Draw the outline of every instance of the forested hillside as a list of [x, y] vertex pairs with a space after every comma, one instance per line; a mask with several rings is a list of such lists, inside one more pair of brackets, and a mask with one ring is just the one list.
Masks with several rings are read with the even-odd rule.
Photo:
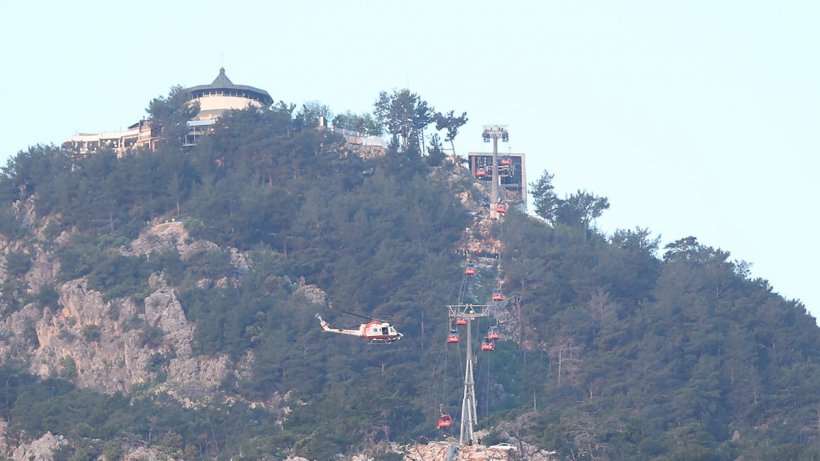
[[538, 411], [527, 416], [526, 433], [547, 445], [585, 454], [580, 459], [737, 459], [819, 459], [820, 383], [818, 327], [801, 304], [780, 298], [764, 280], [748, 278], [748, 264], [730, 260], [730, 253], [700, 244], [694, 237], [685, 237], [666, 246], [660, 258], [656, 257], [658, 241], [645, 230], [619, 231], [607, 237], [579, 226], [550, 225], [519, 216], [506, 235], [509, 289], [523, 300], [519, 309], [522, 339], [540, 352], [539, 359], [526, 362], [524, 368], [539, 364], [523, 376], [538, 376], [529, 388], [541, 397]]
[[[381, 95], [373, 115], [347, 113], [339, 119], [380, 133], [379, 120], [393, 141], [384, 158], [363, 160], [335, 133], [314, 128], [325, 107], [283, 105], [229, 112], [197, 147], [183, 148], [179, 137], [169, 136], [157, 152], [137, 151], [120, 157], [109, 151], [79, 158], [52, 146], [37, 146], [13, 156], [0, 175], [0, 224], [2, 396], [6, 443], [12, 448], [50, 432], [67, 438], [58, 459], [115, 459], [137, 444], [153, 447], [163, 456], [181, 459], [279, 459], [292, 454], [320, 460], [371, 448], [383, 441], [411, 442], [422, 436], [436, 438], [435, 421], [443, 407], [455, 412], [461, 397], [461, 355], [444, 343], [448, 327], [446, 306], [457, 298], [462, 277], [464, 233], [478, 212], [468, 204], [485, 202], [485, 190], [459, 165], [445, 161], [437, 138], [423, 156], [416, 135], [433, 122], [453, 142], [460, 118], [439, 114], [409, 91]], [[490, 442], [515, 438], [575, 460], [612, 459], [658, 460], [820, 459], [820, 330], [801, 304], [778, 297], [765, 280], [750, 279], [746, 265], [687, 236], [661, 249], [648, 229], [625, 230], [604, 236], [593, 224], [609, 205], [606, 199], [582, 192], [561, 199], [553, 193], [552, 176], [545, 172], [533, 186], [537, 217], [512, 210], [490, 230], [503, 244], [500, 261], [485, 261], [489, 271], [502, 266], [500, 274], [508, 301], [501, 326], [505, 336], [493, 353], [481, 355], [475, 369], [480, 421]], [[39, 320], [67, 317], [66, 290], [80, 281], [89, 293], [99, 292], [110, 316], [138, 334], [138, 346], [150, 352], [145, 381], [113, 393], [87, 385], [70, 353], [55, 364], [34, 363], [33, 356], [57, 343], [47, 341]], [[168, 380], [183, 348], [167, 346], [171, 333], [148, 321], [149, 298], [160, 288], [178, 303], [194, 330], [189, 352], [202, 357], [226, 357], [227, 373], [208, 393]], [[314, 315], [319, 312], [336, 326], [355, 327], [360, 321], [342, 311], [388, 320], [405, 334], [399, 342], [378, 345], [322, 332]], [[174, 249], [144, 254], [126, 250], [151, 227], [164, 222], [183, 222], [189, 244], [206, 248], [189, 257]], [[171, 132], [191, 115], [172, 95], [152, 101], [149, 111]], [[89, 323], [76, 333], [63, 329], [63, 343], [94, 350], [106, 333]], [[479, 277], [474, 296], [489, 295], [489, 285]], [[37, 269], [53, 259], [54, 273]], [[306, 296], [307, 286], [321, 295]]]

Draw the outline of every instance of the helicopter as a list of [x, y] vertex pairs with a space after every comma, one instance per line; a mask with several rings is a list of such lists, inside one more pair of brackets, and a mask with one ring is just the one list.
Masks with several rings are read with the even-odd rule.
[[387, 322], [382, 322], [379, 320], [354, 314], [346, 311], [345, 313], [370, 320], [369, 322], [361, 324], [358, 329], [348, 329], [332, 328], [317, 312], [315, 316], [320, 322], [322, 329], [327, 332], [360, 337], [372, 343], [391, 343], [400, 339], [403, 335]]

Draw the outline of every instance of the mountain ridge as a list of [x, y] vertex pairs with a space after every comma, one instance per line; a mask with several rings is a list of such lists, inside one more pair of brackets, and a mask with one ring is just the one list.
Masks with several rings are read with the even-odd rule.
[[[604, 201], [586, 192], [559, 201], [541, 181], [534, 218], [512, 207], [499, 222], [488, 219], [486, 186], [457, 165], [422, 153], [409, 137], [403, 150], [396, 141], [383, 157], [363, 159], [349, 153], [341, 136], [295, 124], [293, 114], [277, 106], [229, 113], [210, 136], [191, 149], [168, 145], [155, 152], [137, 151], [121, 158], [108, 151], [79, 159], [51, 146], [36, 146], [12, 159], [0, 177], [0, 278], [2, 282], [0, 344], [3, 360], [7, 455], [39, 438], [71, 441], [54, 449], [54, 459], [121, 459], [144, 445], [156, 451], [146, 457], [181, 459], [283, 459], [291, 455], [321, 460], [368, 451], [373, 459], [393, 459], [401, 453], [375, 450], [392, 441], [407, 447], [421, 437], [440, 438], [434, 426], [441, 409], [455, 413], [462, 396], [463, 355], [444, 342], [449, 328], [445, 306], [458, 300], [466, 251], [485, 250], [468, 302], [485, 303], [498, 275], [508, 304], [501, 318], [504, 338], [475, 362], [479, 420], [485, 445], [520, 442], [561, 459], [816, 459], [820, 450], [820, 332], [802, 305], [776, 295], [765, 280], [755, 279], [725, 251], [705, 246], [689, 236], [661, 248], [647, 229], [623, 230], [605, 236], [593, 225]], [[342, 310], [391, 321], [406, 336], [390, 346], [373, 346], [357, 339], [323, 334], [314, 316], [317, 311], [337, 325], [349, 322]], [[595, 213], [584, 212], [590, 202], [600, 207]]]

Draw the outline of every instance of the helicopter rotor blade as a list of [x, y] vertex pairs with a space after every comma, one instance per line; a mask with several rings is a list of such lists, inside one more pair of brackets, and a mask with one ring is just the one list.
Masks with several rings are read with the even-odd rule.
[[347, 311], [341, 310], [339, 310], [340, 312], [355, 316], [363, 319], [370, 320], [375, 320], [374, 318], [365, 316]]

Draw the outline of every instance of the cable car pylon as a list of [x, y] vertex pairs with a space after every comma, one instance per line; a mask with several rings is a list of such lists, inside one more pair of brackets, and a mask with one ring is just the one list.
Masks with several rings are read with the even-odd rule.
[[474, 427], [477, 422], [477, 408], [473, 368], [472, 325], [472, 320], [489, 316], [493, 306], [489, 305], [465, 304], [447, 305], [450, 318], [461, 318], [466, 319], [466, 361], [463, 384], [463, 391], [459, 444], [471, 444], [474, 438], [473, 433]]
[[[474, 441], [474, 427], [477, 423], [477, 407], [473, 366], [472, 321], [484, 317], [497, 316], [497, 310], [504, 307], [505, 297], [502, 291], [501, 268], [501, 251], [499, 245], [495, 245], [496, 271], [495, 275], [497, 287], [490, 297], [491, 304], [465, 304], [465, 297], [472, 298], [470, 279], [476, 278], [478, 271], [471, 257], [471, 248], [468, 243], [467, 254], [468, 258], [467, 265], [463, 270], [462, 282], [458, 300], [458, 304], [448, 305], [448, 343], [459, 343], [460, 339], [457, 326], [466, 325], [466, 363], [464, 369], [462, 407], [461, 411], [459, 443], [472, 445]], [[499, 180], [498, 140], [509, 141], [509, 133], [504, 125], [486, 125], [482, 135], [485, 142], [493, 141], [493, 153], [489, 173], [484, 162], [473, 170], [478, 180], [491, 180], [488, 214], [478, 214], [499, 221], [499, 244], [503, 231], [502, 218], [508, 213], [508, 207], [498, 190], [501, 184]], [[495, 342], [500, 336], [497, 317], [494, 325], [490, 327], [487, 334], [481, 341], [480, 351], [494, 351]], [[500, 166], [508, 173], [512, 167], [512, 161], [505, 155]], [[479, 222], [479, 233], [488, 234], [488, 229]], [[449, 424], [439, 420], [439, 430], [442, 424]], [[492, 238], [492, 235], [482, 235], [486, 238]], [[479, 251], [476, 256], [481, 257], [483, 253]], [[444, 416], [440, 410], [440, 419]]]

